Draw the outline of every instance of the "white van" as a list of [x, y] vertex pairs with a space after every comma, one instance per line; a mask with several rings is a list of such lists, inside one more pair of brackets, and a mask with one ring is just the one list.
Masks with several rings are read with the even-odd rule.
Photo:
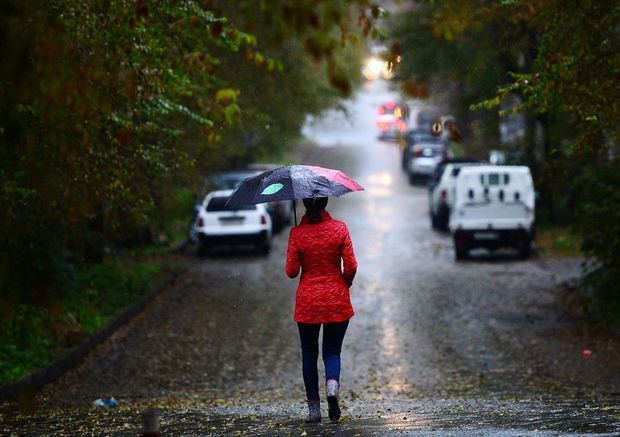
[[449, 222], [450, 212], [453, 206], [455, 194], [457, 177], [462, 167], [476, 165], [481, 165], [473, 160], [461, 160], [461, 162], [457, 161], [453, 162], [441, 163], [440, 164], [435, 174], [439, 173], [439, 179], [433, 187], [429, 186], [429, 212], [433, 229], [447, 230]]
[[493, 250], [503, 247], [514, 247], [522, 258], [529, 258], [533, 232], [535, 198], [533, 182], [529, 168], [525, 166], [486, 166], [463, 166], [456, 179], [454, 206], [450, 214], [449, 228], [453, 236], [456, 260], [467, 258], [470, 249], [479, 247]]

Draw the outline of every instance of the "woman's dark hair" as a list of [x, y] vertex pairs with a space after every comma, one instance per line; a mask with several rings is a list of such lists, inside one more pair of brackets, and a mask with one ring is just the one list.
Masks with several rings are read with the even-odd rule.
[[314, 223], [319, 222], [321, 217], [320, 212], [324, 210], [328, 202], [328, 197], [318, 197], [316, 198], [304, 198], [303, 201], [310, 223]]

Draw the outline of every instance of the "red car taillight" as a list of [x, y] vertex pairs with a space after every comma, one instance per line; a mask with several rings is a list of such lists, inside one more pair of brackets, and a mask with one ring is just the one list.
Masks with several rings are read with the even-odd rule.
[[261, 215], [261, 219], [260, 221], [262, 225], [266, 225], [267, 223], [267, 217], [265, 215]]
[[441, 191], [440, 196], [442, 200], [445, 200], [447, 196], [447, 192], [445, 189]]
[[196, 222], [197, 226], [199, 227], [203, 227], [204, 225], [204, 221], [202, 217], [199, 217]]
[[423, 149], [418, 147], [414, 147], [414, 156], [417, 157], [422, 157], [423, 155]]

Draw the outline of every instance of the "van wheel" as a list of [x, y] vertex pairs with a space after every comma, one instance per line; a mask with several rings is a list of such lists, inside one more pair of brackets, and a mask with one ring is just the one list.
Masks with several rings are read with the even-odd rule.
[[203, 257], [208, 255], [210, 252], [211, 251], [210, 247], [209, 247], [202, 243], [199, 243], [197, 253], [199, 257]]
[[458, 239], [454, 235], [453, 240], [455, 255], [455, 259], [458, 261], [466, 260], [469, 256], [469, 248], [466, 239]]
[[268, 256], [271, 250], [271, 246], [270, 242], [266, 237], [262, 242], [258, 244], [257, 248], [259, 253], [265, 256]]
[[448, 219], [444, 219], [439, 219], [438, 221], [437, 228], [443, 231], [448, 231], [449, 229], [449, 223]]
[[531, 246], [529, 242], [528, 243], [525, 247], [520, 248], [518, 251], [518, 255], [520, 259], [524, 259], [524, 260], [529, 258], [531, 254]]
[[461, 249], [459, 250], [455, 250], [455, 258], [457, 261], [461, 261], [466, 260], [469, 258], [469, 253], [467, 249]]

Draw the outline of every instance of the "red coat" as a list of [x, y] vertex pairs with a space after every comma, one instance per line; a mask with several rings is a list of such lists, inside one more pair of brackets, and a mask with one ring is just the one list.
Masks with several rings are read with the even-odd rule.
[[322, 210], [320, 222], [310, 223], [307, 216], [303, 217], [301, 223], [290, 231], [286, 265], [286, 274], [291, 278], [295, 278], [301, 270], [301, 276], [297, 290], [294, 320], [298, 322], [315, 324], [340, 322], [350, 319], [354, 314], [350, 299], [349, 289], [356, 273], [357, 263], [346, 224], [333, 218], [326, 212]]

